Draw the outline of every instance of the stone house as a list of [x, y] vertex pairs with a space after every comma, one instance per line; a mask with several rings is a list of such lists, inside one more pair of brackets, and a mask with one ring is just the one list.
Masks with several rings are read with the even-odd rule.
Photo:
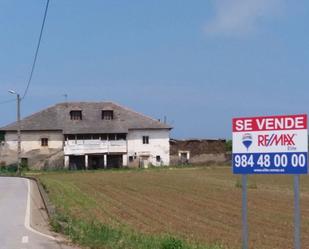
[[[116, 167], [146, 167], [149, 165], [159, 166], [164, 165], [169, 165], [170, 155], [169, 135], [172, 127], [168, 125], [146, 116], [112, 102], [74, 102], [70, 103], [60, 103], [25, 118], [21, 120], [21, 136], [22, 162], [34, 168], [54, 168], [87, 169], [109, 168]], [[16, 162], [17, 140], [17, 123], [15, 122], [0, 129], [2, 140], [0, 147], [0, 160], [2, 164], [8, 165]]]

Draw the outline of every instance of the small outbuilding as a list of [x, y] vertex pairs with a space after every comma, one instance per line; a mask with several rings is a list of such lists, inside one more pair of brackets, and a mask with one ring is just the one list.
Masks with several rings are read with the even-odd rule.
[[228, 163], [229, 159], [226, 152], [226, 140], [222, 139], [188, 139], [184, 140], [170, 139], [170, 162], [172, 165], [187, 164], [203, 165], [216, 164], [221, 164]]

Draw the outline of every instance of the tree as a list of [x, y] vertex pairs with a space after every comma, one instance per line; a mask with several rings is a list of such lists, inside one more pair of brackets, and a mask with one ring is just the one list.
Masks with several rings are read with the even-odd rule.
[[226, 140], [226, 151], [228, 152], [232, 152], [232, 140]]

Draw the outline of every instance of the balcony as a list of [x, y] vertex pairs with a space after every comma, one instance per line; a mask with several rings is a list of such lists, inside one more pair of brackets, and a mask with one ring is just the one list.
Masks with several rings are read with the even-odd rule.
[[114, 140], [110, 141], [104, 140], [67, 140], [69, 141], [65, 141], [64, 150], [64, 154], [67, 155], [75, 155], [94, 154], [115, 153], [126, 153], [127, 151], [127, 144], [125, 140]]

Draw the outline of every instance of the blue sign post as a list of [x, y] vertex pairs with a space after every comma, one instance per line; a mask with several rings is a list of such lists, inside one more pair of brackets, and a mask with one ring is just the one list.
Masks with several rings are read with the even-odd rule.
[[232, 157], [233, 173], [242, 175], [242, 209], [243, 239], [243, 249], [248, 249], [248, 234], [247, 211], [247, 174], [294, 174], [294, 222], [295, 226], [294, 237], [294, 243], [295, 249], [301, 249], [300, 236], [300, 209], [299, 186], [299, 174], [308, 174], [308, 142], [307, 119], [307, 115], [289, 115], [287, 116], [272, 116], [241, 118], [237, 118], [233, 119], [233, 153]]

